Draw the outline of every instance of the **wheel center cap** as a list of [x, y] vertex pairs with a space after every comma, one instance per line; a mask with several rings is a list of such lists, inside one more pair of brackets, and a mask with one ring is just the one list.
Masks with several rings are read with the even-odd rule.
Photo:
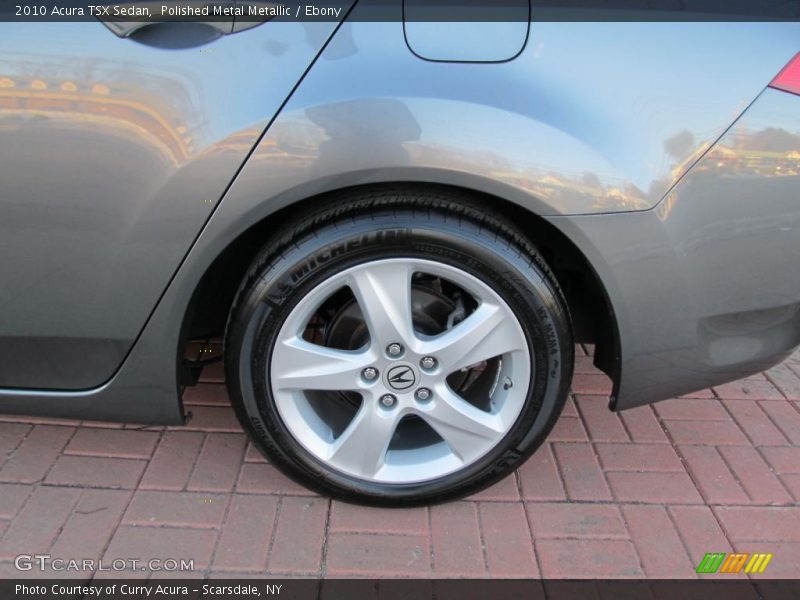
[[386, 385], [392, 389], [399, 391], [403, 391], [413, 387], [417, 381], [417, 377], [415, 371], [410, 365], [403, 364], [399, 364], [390, 368], [386, 373]]

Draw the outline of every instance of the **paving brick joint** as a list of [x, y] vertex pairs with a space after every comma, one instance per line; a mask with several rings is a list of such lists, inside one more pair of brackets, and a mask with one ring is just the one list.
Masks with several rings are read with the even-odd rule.
[[[230, 408], [219, 363], [205, 368], [199, 386], [187, 389], [183, 401], [193, 417], [186, 427], [148, 427], [0, 415], [0, 577], [78, 576], [84, 578], [109, 574], [17, 571], [13, 559], [20, 554], [96, 560], [169, 558], [194, 560], [194, 571], [184, 575], [201, 577], [466, 577], [671, 578], [722, 577], [695, 572], [707, 552], [766, 552], [774, 554], [764, 574], [723, 575], [727, 577], [800, 577], [800, 352], [766, 373], [708, 390], [617, 414], [607, 411], [610, 381], [591, 365], [592, 348], [579, 346], [573, 389], [565, 411], [546, 443], [515, 474], [473, 497], [441, 505], [403, 510], [367, 508], [324, 499], [284, 477], [247, 440]], [[138, 577], [159, 576], [152, 570], [122, 573]]]

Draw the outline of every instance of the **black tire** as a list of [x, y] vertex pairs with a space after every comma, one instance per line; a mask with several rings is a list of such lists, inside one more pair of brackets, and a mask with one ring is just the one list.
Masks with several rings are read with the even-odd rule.
[[[558, 284], [536, 249], [515, 227], [469, 197], [408, 186], [380, 192], [349, 193], [320, 202], [315, 213], [293, 218], [286, 235], [267, 244], [254, 260], [239, 289], [230, 314], [225, 337], [226, 378], [234, 408], [246, 432], [272, 463], [294, 480], [321, 493], [352, 502], [377, 505], [406, 506], [439, 502], [472, 494], [502, 479], [528, 458], [546, 438], [562, 410], [572, 377], [574, 350], [570, 318]], [[281, 420], [272, 396], [268, 368], [278, 329], [295, 304], [315, 285], [341, 270], [372, 260], [390, 257], [417, 257], [451, 264], [478, 278], [499, 293], [517, 317], [524, 332], [534, 364], [528, 395], [518, 419], [500, 443], [478, 461], [446, 476], [421, 483], [385, 484], [362, 480], [329, 468], [298, 443]]]

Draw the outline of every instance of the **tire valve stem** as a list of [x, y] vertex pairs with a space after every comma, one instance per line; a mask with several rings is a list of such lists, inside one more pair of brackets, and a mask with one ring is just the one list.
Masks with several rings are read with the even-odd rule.
[[511, 379], [507, 377], [506, 377], [504, 381], [503, 388], [505, 390], [507, 390], [513, 387], [513, 383]]

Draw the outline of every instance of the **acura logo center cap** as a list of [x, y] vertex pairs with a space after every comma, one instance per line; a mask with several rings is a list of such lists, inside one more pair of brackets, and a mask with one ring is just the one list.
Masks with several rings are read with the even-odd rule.
[[395, 390], [401, 391], [406, 390], [412, 387], [416, 384], [416, 375], [412, 367], [405, 365], [397, 365], [388, 370], [386, 376], [388, 386]]

